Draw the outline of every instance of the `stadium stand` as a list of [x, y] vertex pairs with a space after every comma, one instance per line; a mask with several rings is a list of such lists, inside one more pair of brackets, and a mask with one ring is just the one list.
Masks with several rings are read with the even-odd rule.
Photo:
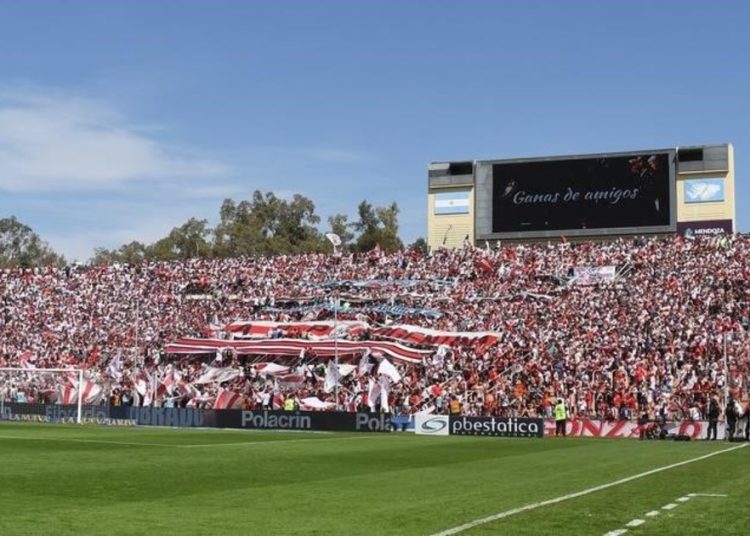
[[[747, 398], [750, 356], [750, 239], [742, 234], [707, 238], [624, 238], [602, 243], [552, 243], [438, 250], [429, 256], [416, 252], [288, 256], [100, 266], [15, 270], [0, 272], [0, 367], [43, 368], [60, 367], [85, 368], [84, 402], [219, 408], [282, 407], [287, 399], [303, 409], [359, 408], [386, 409], [399, 413], [445, 412], [451, 395], [459, 396], [465, 415], [550, 416], [556, 398], [563, 397], [576, 417], [637, 418], [643, 413], [677, 419], [705, 418], [709, 395], [722, 395], [727, 384], [734, 397]], [[0, 385], [0, 396], [11, 401], [72, 403], [77, 385], [60, 374], [7, 377]], [[331, 362], [338, 355], [338, 370]]]

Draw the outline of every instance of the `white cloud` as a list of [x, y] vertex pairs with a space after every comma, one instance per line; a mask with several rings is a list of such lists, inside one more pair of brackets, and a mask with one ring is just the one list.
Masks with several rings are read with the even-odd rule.
[[0, 189], [13, 192], [87, 190], [112, 188], [134, 180], [211, 178], [225, 174], [228, 168], [222, 163], [184, 155], [129, 124], [122, 115], [105, 103], [49, 92], [32, 91], [24, 93], [0, 90]]

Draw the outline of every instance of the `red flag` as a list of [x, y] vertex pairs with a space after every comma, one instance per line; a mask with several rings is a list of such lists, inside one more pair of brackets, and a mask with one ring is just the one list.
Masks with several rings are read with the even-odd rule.
[[486, 258], [482, 258], [475, 263], [475, 268], [482, 272], [486, 274], [493, 272], [493, 266], [491, 262]]

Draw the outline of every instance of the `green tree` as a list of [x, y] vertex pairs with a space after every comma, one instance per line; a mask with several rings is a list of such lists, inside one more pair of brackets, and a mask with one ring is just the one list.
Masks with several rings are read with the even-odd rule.
[[209, 227], [207, 221], [190, 218], [187, 222], [180, 226], [172, 229], [168, 236], [157, 241], [146, 249], [146, 256], [150, 259], [166, 261], [173, 260], [182, 260], [197, 257], [206, 257], [211, 255], [211, 246], [208, 239], [212, 231]]
[[133, 265], [143, 262], [147, 257], [147, 247], [143, 244], [137, 241], [133, 241], [120, 247], [119, 249], [113, 250], [108, 250], [105, 248], [96, 248], [94, 256], [91, 260], [92, 263], [97, 265], [110, 264], [117, 262]]
[[325, 246], [323, 237], [317, 228], [320, 218], [315, 212], [315, 204], [304, 196], [297, 194], [289, 202], [270, 192], [264, 193], [255, 190], [251, 200], [238, 203], [230, 199], [225, 200], [220, 210], [220, 222], [214, 233], [214, 249], [217, 256], [296, 254], [323, 250]]
[[375, 210], [378, 217], [380, 225], [380, 246], [384, 251], [391, 252], [399, 250], [403, 248], [403, 244], [398, 235], [399, 228], [398, 221], [398, 215], [400, 211], [397, 203], [393, 202], [392, 204], [386, 207], [380, 207]]
[[62, 265], [66, 262], [63, 257], [55, 252], [28, 226], [18, 221], [15, 217], [0, 219], [0, 268], [33, 267], [37, 266]]
[[366, 201], [362, 201], [358, 206], [358, 220], [352, 223], [352, 227], [358, 234], [354, 246], [354, 251], [369, 251], [377, 246], [388, 253], [402, 248], [403, 244], [398, 236], [398, 221], [399, 207], [395, 202], [385, 207], [374, 207]]
[[273, 236], [271, 243], [271, 253], [282, 253], [295, 254], [324, 251], [324, 239], [317, 228], [320, 218], [315, 213], [315, 205], [311, 200], [299, 194], [295, 194], [290, 203], [283, 200], [276, 206], [275, 217], [275, 226], [272, 230]]
[[257, 224], [257, 218], [252, 217], [252, 207], [250, 201], [242, 201], [238, 203], [230, 199], [225, 199], [220, 210], [220, 222], [214, 231], [214, 252], [217, 257], [235, 257], [243, 255], [253, 256], [260, 253], [260, 244], [263, 240], [262, 230]]
[[410, 243], [409, 249], [410, 249], [426, 254], [430, 251], [427, 242], [423, 237], [418, 237], [411, 245]]

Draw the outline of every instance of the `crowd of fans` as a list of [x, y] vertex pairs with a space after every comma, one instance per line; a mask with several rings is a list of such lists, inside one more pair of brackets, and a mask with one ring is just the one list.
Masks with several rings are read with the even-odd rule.
[[[0, 273], [0, 367], [85, 369], [87, 401], [120, 404], [214, 407], [222, 392], [239, 396], [235, 407], [282, 407], [291, 400], [303, 407], [314, 398], [316, 408], [386, 408], [399, 413], [445, 412], [454, 395], [467, 415], [549, 416], [557, 398], [565, 399], [574, 417], [637, 418], [644, 413], [678, 419], [704, 419], [710, 396], [746, 398], [750, 384], [750, 238], [736, 235], [710, 238], [623, 238], [606, 242], [524, 244], [437, 250], [427, 255], [411, 250], [388, 254], [378, 252], [226, 259], [195, 259], [181, 262], [7, 270]], [[372, 327], [401, 324], [452, 332], [496, 332], [499, 339], [492, 345], [427, 346], [431, 351], [420, 364], [391, 360], [402, 378], [386, 385], [387, 400], [372, 400], [380, 356], [350, 356], [340, 361], [352, 364], [336, 389], [325, 388], [328, 362], [311, 354], [291, 357], [241, 356], [226, 351], [207, 356], [166, 354], [165, 346], [179, 337], [231, 338], [225, 327], [232, 322], [249, 320], [298, 321], [332, 320], [331, 302], [335, 296], [345, 303], [337, 311], [337, 321], [358, 320]], [[64, 373], [0, 373], [0, 398], [27, 402], [64, 402], [76, 383]], [[350, 304], [401, 305], [410, 308], [405, 316], [374, 311], [347, 312]], [[594, 267], [612, 267], [613, 277], [583, 282], [575, 274]], [[301, 378], [291, 386], [261, 365], [273, 361]], [[368, 329], [357, 337], [375, 337]], [[372, 284], [329, 283], [367, 281]], [[419, 313], [439, 310], [439, 316]]]

